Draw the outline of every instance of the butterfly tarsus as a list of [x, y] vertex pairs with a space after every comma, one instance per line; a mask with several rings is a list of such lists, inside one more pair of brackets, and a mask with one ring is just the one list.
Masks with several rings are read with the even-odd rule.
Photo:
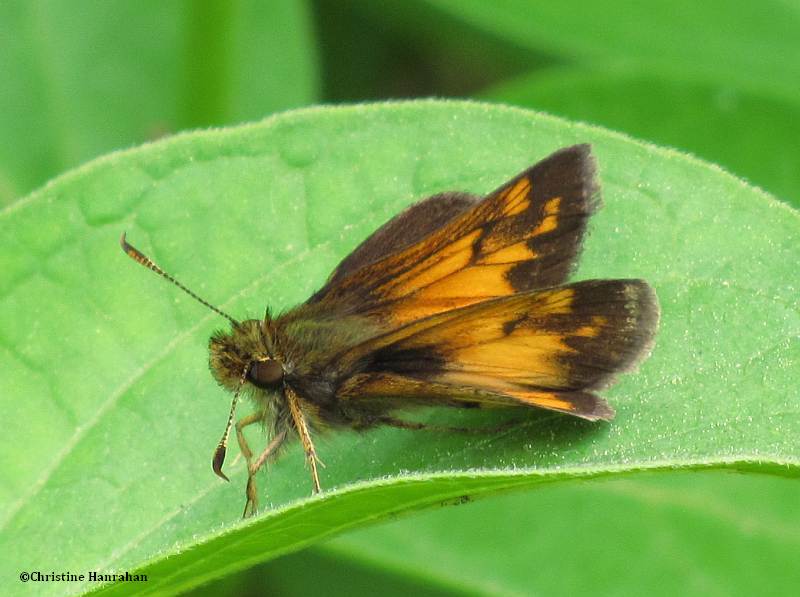
[[248, 479], [246, 489], [246, 502], [242, 517], [245, 518], [254, 514], [257, 509], [257, 499], [255, 479], [254, 480], [255, 471], [252, 465], [253, 454], [248, 444], [243, 432], [244, 428], [250, 425], [263, 420], [264, 412], [254, 412], [238, 421], [235, 426], [237, 440], [241, 454], [245, 457], [248, 473]]
[[[246, 456], [248, 464], [248, 480], [246, 488], [246, 502], [243, 514], [243, 519], [254, 514], [258, 508], [258, 500], [255, 477], [256, 474], [266, 462], [280, 447], [283, 443], [286, 437], [286, 431], [281, 431], [271, 440], [267, 446], [255, 461], [251, 463], [252, 453], [244, 440], [243, 434], [240, 443], [244, 441], [243, 453], [246, 449], [250, 456]], [[258, 417], [251, 420], [252, 414], [241, 421], [243, 427], [263, 419], [263, 416]], [[240, 427], [237, 423], [237, 433]]]

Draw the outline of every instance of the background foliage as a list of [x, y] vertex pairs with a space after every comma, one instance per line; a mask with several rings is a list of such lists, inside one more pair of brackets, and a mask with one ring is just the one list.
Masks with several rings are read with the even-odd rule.
[[[158, 190], [149, 208], [118, 200], [147, 190], [150, 181], [201, 152], [217, 159], [232, 137], [180, 140], [99, 165], [24, 198], [51, 178], [104, 153], [188, 129], [240, 123], [288, 108], [320, 103], [437, 95], [501, 101], [600, 125], [695, 154], [769, 191], [790, 206], [800, 206], [800, 92], [800, 6], [795, 2], [563, 2], [419, 0], [375, 3], [362, 0], [240, 2], [5, 2], [0, 5], [0, 68], [6, 82], [0, 97], [0, 178], [3, 304], [1, 313], [3, 412], [25, 416], [2, 446], [3, 552], [29, 554], [104, 552], [102, 520], [58, 520], [57, 504], [74, 490], [100, 496], [109, 487], [125, 487], [136, 505], [136, 485], [102, 475], [81, 483], [81, 473], [121, 454], [113, 419], [97, 433], [88, 450], [69, 450], [73, 472], [55, 475], [47, 500], [35, 500], [40, 469], [93, 418], [107, 371], [86, 377], [73, 349], [88, 344], [113, 368], [143, 363], [165, 337], [144, 337], [140, 330], [169, 325], [164, 334], [204, 337], [215, 323], [198, 319], [194, 309], [137, 271], [124, 308], [137, 315], [119, 334], [136, 345], [122, 347], [104, 335], [103, 308], [81, 320], [67, 322], [56, 301], [33, 308], [18, 296], [57, 297], [59, 283], [78, 289], [100, 275], [106, 238], [65, 233], [79, 216], [98, 227], [135, 212], [144, 230], [158, 222], [163, 236], [147, 239], [190, 280], [205, 280], [201, 294], [228, 297], [243, 289], [242, 280], [210, 273], [227, 259], [214, 241], [196, 247], [180, 209], [157, 207], [189, 191], [208, 207], [234, 185], [258, 199], [264, 179], [251, 171], [202, 163]], [[270, 589], [271, 594], [305, 594], [322, 585], [331, 594], [369, 594], [378, 583], [389, 593], [571, 594], [575, 592], [749, 594], [764, 588], [788, 593], [799, 581], [794, 564], [800, 552], [796, 471], [797, 460], [798, 310], [796, 291], [797, 219], [761, 194], [664, 152], [655, 162], [672, 171], [676, 188], [686, 187], [685, 227], [672, 239], [686, 261], [697, 251], [726, 264], [715, 276], [745, 285], [734, 312], [712, 292], [675, 277], [666, 295], [693, 310], [673, 311], [691, 332], [693, 321], [705, 324], [686, 340], [704, 342], [705, 354], [734, 350], [763, 356], [751, 377], [705, 367], [697, 345], [675, 343], [655, 377], [674, 370], [678, 387], [662, 396], [684, 421], [709, 420], [678, 449], [668, 443], [665, 464], [680, 464], [686, 454], [709, 455], [709, 442], [739, 456], [748, 450], [772, 466], [750, 466], [770, 475], [667, 471], [548, 483], [530, 489], [367, 528], [218, 580], [206, 591]], [[406, 196], [383, 197], [352, 242], [418, 192], [437, 185], [471, 188], [497, 181], [504, 155], [489, 161], [499, 148], [466, 145], [451, 173], [435, 164]], [[277, 268], [300, 252], [301, 278], [322, 277], [346, 246], [321, 224], [305, 247], [289, 247], [297, 230], [290, 222], [274, 245], [283, 249], [257, 268]], [[393, 435], [361, 441], [384, 445], [384, 460], [350, 472], [345, 462], [328, 463], [341, 483], [399, 470], [438, 470], [435, 454], [451, 455], [456, 439], [436, 439], [424, 463], [404, 460], [402, 439]], [[603, 133], [554, 124], [538, 155], [554, 142], [588, 134], [600, 146], [607, 196], [630, 188], [615, 165], [637, 152]], [[184, 462], [208, 451], [203, 441], [218, 434], [218, 413], [207, 413], [173, 431], [183, 442], [175, 459]], [[306, 491], [300, 464], [286, 464], [269, 491], [291, 503]], [[123, 425], [143, 396], [165, 393], [163, 377], [145, 380], [110, 417]], [[298, 280], [289, 294], [268, 286], [249, 288], [234, 304], [268, 295], [289, 304], [309, 291]], [[195, 370], [202, 359], [202, 339], [191, 350], [171, 352], [165, 371]], [[647, 235], [624, 228], [625, 206], [608, 198], [599, 229], [617, 222], [640, 246]], [[658, 428], [653, 419], [646, 436], [625, 438], [634, 454], [682, 429]], [[581, 276], [603, 274], [602, 242], [592, 237]], [[21, 533], [49, 513], [48, 525], [64, 532], [20, 542]], [[236, 482], [205, 514], [217, 521], [232, 520], [218, 505], [240, 499]], [[194, 480], [193, 468], [168, 479], [165, 499]], [[347, 123], [327, 129], [321, 119], [310, 127], [307, 139], [320, 140], [322, 131], [344, 137]], [[204, 376], [187, 389], [185, 375], [177, 392], [216, 393]], [[350, 182], [335, 172], [357, 155], [330, 165], [325, 184]], [[354, 521], [377, 502], [369, 494], [348, 511]], [[297, 136], [287, 152], [300, 162], [311, 150]], [[642, 261], [635, 272], [627, 262], [619, 274], [658, 278]], [[3, 586], [26, 563], [4, 559]], [[60, 418], [45, 395], [66, 401], [71, 418]], [[157, 541], [134, 562], [148, 560], [171, 545]], [[153, 425], [163, 413], [154, 407], [138, 424]], [[151, 454], [154, 468], [171, 446], [166, 442]], [[366, 188], [384, 193], [378, 168]], [[64, 208], [69, 193], [80, 196], [77, 213]], [[629, 393], [647, 386], [647, 375], [626, 384]], [[116, 515], [133, 528], [142, 521], [128, 511]], [[60, 555], [47, 565], [57, 569], [71, 559]], [[699, 373], [690, 382], [678, 373], [688, 367]], [[625, 469], [627, 452], [608, 459]], [[641, 171], [649, 184], [667, 175]], [[252, 149], [246, 130], [236, 148]], [[76, 590], [66, 585], [47, 585], [49, 592]], [[48, 383], [48, 370], [57, 370], [58, 387]], [[205, 259], [192, 274], [189, 256]], [[653, 230], [665, 236], [671, 229], [655, 222]], [[32, 200], [37, 212], [18, 218]], [[647, 221], [651, 213], [632, 213], [629, 218]], [[256, 538], [276, 531], [255, 526]], [[342, 203], [357, 189], [342, 187]], [[120, 293], [95, 298], [99, 306]], [[27, 589], [14, 580], [8, 591]], [[464, 130], [464, 140], [483, 131]], [[334, 514], [348, 508], [328, 503]], [[97, 510], [121, 506], [99, 502]]]

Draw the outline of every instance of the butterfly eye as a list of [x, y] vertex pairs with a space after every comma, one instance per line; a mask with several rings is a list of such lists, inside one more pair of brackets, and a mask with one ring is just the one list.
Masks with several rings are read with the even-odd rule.
[[272, 388], [278, 384], [283, 379], [283, 371], [282, 367], [278, 361], [272, 359], [264, 361], [258, 361], [254, 362], [249, 371], [247, 376], [249, 381], [258, 387], [264, 389]]

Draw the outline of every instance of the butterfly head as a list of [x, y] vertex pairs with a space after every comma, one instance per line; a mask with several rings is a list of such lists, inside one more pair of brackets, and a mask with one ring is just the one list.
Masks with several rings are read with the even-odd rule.
[[230, 333], [220, 331], [211, 336], [209, 343], [209, 361], [211, 372], [220, 385], [233, 392], [238, 391], [243, 383], [248, 383], [257, 388], [264, 390], [278, 390], [282, 385], [284, 373], [283, 364], [272, 353], [267, 319], [263, 321], [255, 320], [247, 320], [240, 323], [232, 324]]

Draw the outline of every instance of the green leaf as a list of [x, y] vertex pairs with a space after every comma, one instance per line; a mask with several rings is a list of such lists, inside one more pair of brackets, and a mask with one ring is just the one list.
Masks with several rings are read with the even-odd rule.
[[754, 90], [709, 82], [697, 82], [681, 77], [660, 76], [638, 69], [606, 69], [603, 73], [581, 69], [557, 69], [538, 73], [501, 85], [482, 94], [484, 98], [545, 111], [572, 119], [596, 123], [658, 144], [677, 147], [719, 164], [754, 183], [762, 186], [796, 206], [800, 206], [800, 157], [794, 148], [800, 135], [800, 101], [770, 94], [765, 90]]
[[[800, 242], [800, 219], [795, 211], [714, 167], [674, 152], [643, 145], [611, 132], [521, 110], [481, 104], [429, 101], [299, 111], [236, 129], [192, 133], [100, 159], [65, 176], [0, 213], [0, 236], [11, 240], [0, 258], [1, 407], [21, 423], [19, 432], [1, 446], [0, 551], [14, 555], [3, 562], [0, 578], [13, 580], [24, 568], [110, 571], [139, 569], [151, 575], [148, 583], [116, 585], [106, 591], [180, 591], [386, 516], [494, 491], [577, 478], [614, 475], [642, 469], [731, 468], [797, 476], [799, 319], [795, 262]], [[379, 224], [415, 199], [450, 188], [484, 193], [557, 148], [585, 140], [595, 144], [606, 206], [594, 217], [577, 277], [643, 277], [655, 286], [664, 312], [655, 350], [637, 374], [627, 375], [606, 394], [619, 413], [613, 423], [592, 425], [563, 416], [522, 413], [519, 427], [475, 440], [458, 435], [380, 430], [359, 435], [341, 432], [319, 440], [325, 493], [308, 500], [310, 482], [298, 446], [288, 452], [262, 480], [260, 491], [274, 508], [254, 520], [239, 522], [245, 473], [232, 448], [227, 470], [234, 483], [225, 484], [211, 474], [209, 460], [226, 418], [230, 397], [214, 385], [206, 369], [206, 338], [225, 322], [128, 260], [116, 246], [120, 231], [188, 286], [237, 317], [260, 317], [267, 302], [277, 310], [304, 300], [343, 256]], [[446, 412], [429, 415], [439, 422], [484, 426], [507, 417], [505, 413]], [[96, 584], [40, 584], [42, 592], [74, 592]]]
[[233, 3], [177, 2], [80, 1], [67, 3], [12, 0], [0, 4], [0, 69], [6, 82], [0, 101], [0, 183], [0, 207], [26, 193], [62, 171], [105, 152], [148, 140], [182, 128], [217, 125], [259, 118], [276, 111], [313, 102], [318, 98], [317, 65], [306, 0], [275, 0], [267, 4], [251, 0]]
[[668, 3], [651, 3], [628, 0], [612, 0], [600, 3], [589, 0], [572, 1], [567, 4], [542, 2], [532, 3], [527, 0], [499, 0], [490, 3], [479, 0], [422, 0], [423, 4], [433, 7], [448, 17], [462, 20], [481, 30], [488, 31], [512, 43], [539, 52], [547, 52], [568, 62], [590, 64], [606, 69], [610, 64], [647, 65], [651, 72], [667, 72], [706, 80], [727, 81], [779, 91], [790, 98], [796, 96], [800, 70], [800, 11], [797, 4], [775, 0], [753, 3], [746, 0], [712, 0], [700, 3], [689, 0], [674, 0]]

